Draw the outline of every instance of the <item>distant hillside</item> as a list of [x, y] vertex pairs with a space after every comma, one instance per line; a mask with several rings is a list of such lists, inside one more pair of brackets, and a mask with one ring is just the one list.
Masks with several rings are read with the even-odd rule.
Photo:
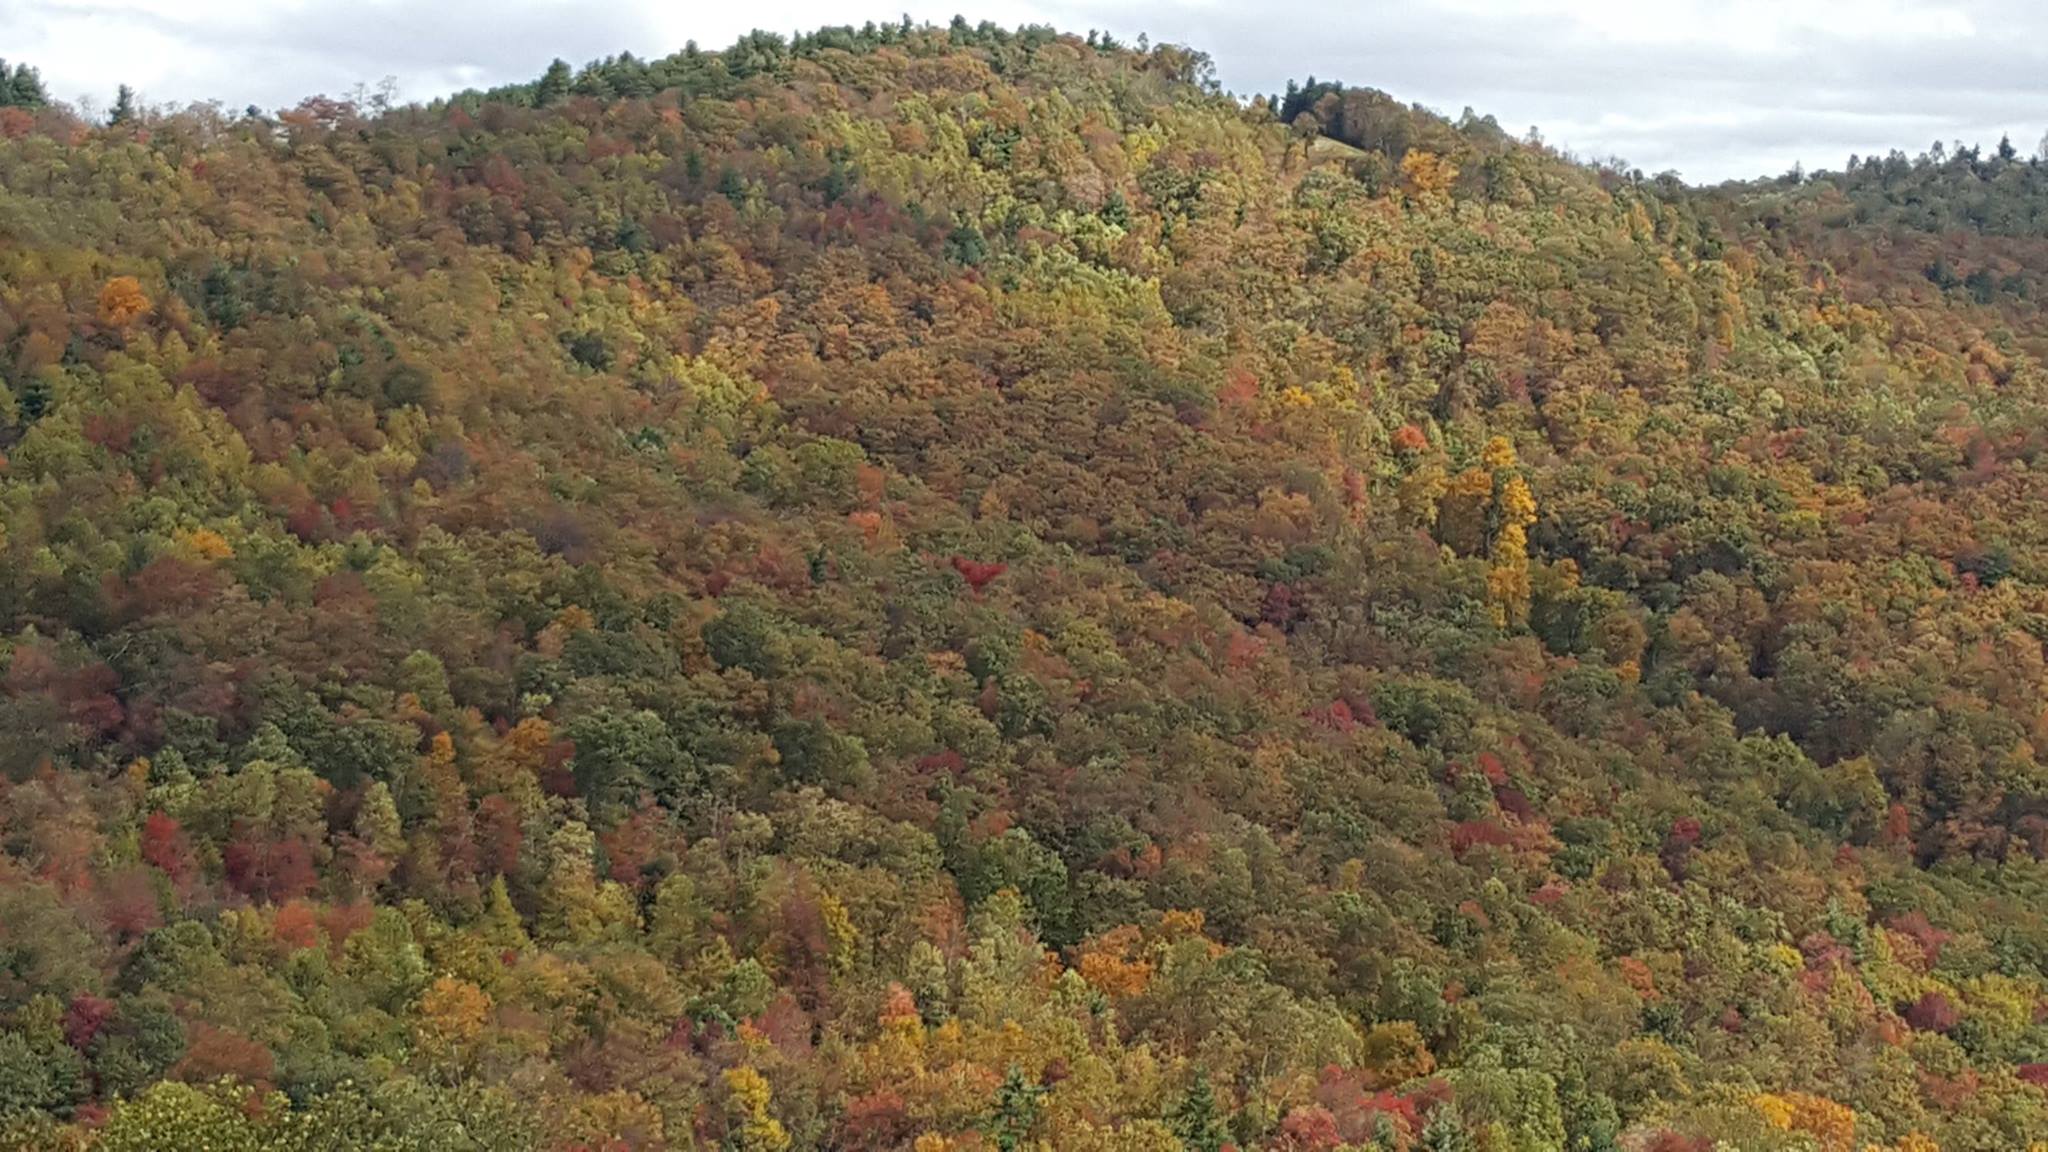
[[2048, 1146], [2048, 653], [2048, 410], [2038, 166], [2017, 156], [1894, 158], [1812, 178], [1709, 189], [1576, 164], [1470, 113], [1453, 122], [1369, 90], [1319, 83], [1247, 104], [1219, 91], [1198, 51], [964, 23], [750, 36], [728, 50], [555, 67], [532, 83], [389, 110], [318, 98], [274, 118], [125, 108], [110, 126], [27, 97], [0, 105], [0, 1147], [79, 1149], [1354, 1150], [1449, 1152], [2004, 1152]]

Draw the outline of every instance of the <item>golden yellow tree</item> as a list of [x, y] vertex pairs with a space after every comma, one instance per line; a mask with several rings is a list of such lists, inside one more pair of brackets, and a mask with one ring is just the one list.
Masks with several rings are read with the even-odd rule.
[[1484, 551], [1490, 560], [1487, 584], [1489, 607], [1497, 627], [1525, 627], [1532, 595], [1527, 530], [1535, 522], [1537, 507], [1534, 495], [1520, 470], [1514, 447], [1505, 437], [1495, 436], [1483, 447], [1479, 464], [1454, 477], [1448, 484], [1438, 509], [1438, 539], [1466, 555]]
[[772, 1092], [766, 1078], [752, 1066], [743, 1065], [727, 1070], [722, 1077], [729, 1094], [727, 1106], [731, 1127], [727, 1146], [744, 1152], [786, 1152], [792, 1140], [783, 1125], [768, 1111]]
[[492, 1004], [491, 997], [475, 984], [444, 975], [430, 985], [421, 998], [414, 1028], [416, 1051], [431, 1065], [457, 1072], [467, 1066], [485, 1030]]
[[1805, 1134], [1814, 1138], [1822, 1152], [1854, 1152], [1855, 1114], [1850, 1108], [1829, 1099], [1805, 1093], [1788, 1092], [1780, 1094], [1760, 1094], [1751, 1101], [1765, 1119], [1778, 1128]]
[[98, 297], [98, 315], [101, 323], [114, 328], [125, 328], [149, 312], [152, 304], [134, 276], [119, 276], [106, 281]]
[[1458, 175], [1458, 169], [1453, 163], [1438, 154], [1420, 149], [1413, 149], [1403, 156], [1400, 166], [1404, 181], [1419, 201], [1429, 202], [1447, 196]]

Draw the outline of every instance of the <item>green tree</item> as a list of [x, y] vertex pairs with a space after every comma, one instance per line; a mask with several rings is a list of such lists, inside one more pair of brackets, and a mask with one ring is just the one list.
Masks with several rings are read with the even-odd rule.
[[1025, 1147], [1038, 1120], [1046, 1090], [1041, 1086], [1029, 1084], [1024, 1078], [1021, 1069], [1012, 1065], [999, 1087], [993, 1109], [982, 1127], [999, 1152], [1014, 1152]]
[[162, 1152], [167, 1149], [206, 1149], [221, 1152], [270, 1152], [278, 1136], [277, 1123], [287, 1110], [282, 1096], [269, 1098], [263, 1120], [254, 1119], [230, 1084], [209, 1088], [173, 1082], [159, 1083], [138, 1097], [116, 1103], [93, 1145], [98, 1152]]
[[1191, 1082], [1168, 1116], [1173, 1132], [1191, 1152], [1218, 1152], [1231, 1140], [1206, 1071], [1198, 1068]]
[[85, 1093], [87, 1085], [77, 1054], [57, 1041], [10, 1029], [0, 1032], [0, 1121], [43, 1112], [66, 1115]]
[[574, 774], [578, 790], [594, 812], [619, 812], [634, 807], [643, 791], [649, 791], [673, 805], [689, 792], [697, 774], [690, 760], [656, 712], [645, 710], [626, 712], [604, 709], [573, 720], [566, 733], [575, 750]]
[[533, 93], [533, 101], [536, 107], [546, 107], [560, 102], [570, 94], [573, 78], [571, 67], [566, 61], [556, 57], [549, 65], [540, 79], [536, 82]]
[[40, 108], [48, 103], [47, 93], [38, 70], [26, 64], [17, 64], [10, 67], [4, 59], [0, 59], [0, 107]]

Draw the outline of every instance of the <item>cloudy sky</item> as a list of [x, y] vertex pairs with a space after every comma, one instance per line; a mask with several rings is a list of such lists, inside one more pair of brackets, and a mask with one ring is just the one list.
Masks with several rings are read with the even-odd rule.
[[216, 98], [231, 106], [285, 106], [310, 93], [339, 93], [392, 76], [407, 100], [535, 75], [557, 54], [576, 62], [622, 50], [658, 57], [691, 40], [717, 48], [753, 25], [780, 31], [909, 15], [942, 23], [956, 12], [1009, 25], [1031, 21], [1191, 44], [1212, 53], [1225, 86], [1236, 93], [1271, 92], [1307, 74], [1375, 86], [1453, 114], [1468, 105], [1517, 132], [1536, 125], [1549, 141], [1590, 157], [1618, 156], [1647, 171], [1675, 170], [1695, 181], [1780, 173], [1796, 162], [1835, 169], [1851, 153], [1922, 150], [1937, 139], [1994, 144], [2003, 132], [2030, 153], [2048, 128], [2048, 88], [2037, 81], [2048, 53], [2048, 8], [2030, 0], [1375, 0], [1287, 10], [1247, 0], [788, 0], [426, 0], [0, 0], [0, 55], [38, 65], [57, 96], [106, 102], [124, 80], [154, 103]]

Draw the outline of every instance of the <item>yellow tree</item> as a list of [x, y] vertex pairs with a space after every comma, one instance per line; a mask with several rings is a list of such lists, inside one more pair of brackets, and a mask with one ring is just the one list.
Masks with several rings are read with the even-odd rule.
[[152, 305], [136, 277], [121, 276], [110, 279], [103, 287], [98, 297], [98, 315], [102, 324], [112, 328], [125, 328], [149, 312]]
[[727, 1070], [722, 1077], [729, 1094], [727, 1105], [730, 1126], [727, 1146], [740, 1152], [786, 1152], [792, 1141], [783, 1125], [768, 1111], [772, 1093], [766, 1078], [752, 1066], [744, 1065]]
[[1762, 1094], [1754, 1098], [1753, 1104], [1771, 1124], [1781, 1129], [1802, 1133], [1813, 1138], [1823, 1152], [1854, 1152], [1855, 1113], [1847, 1107], [1827, 1098], [1796, 1092], [1779, 1094]]
[[436, 1069], [458, 1074], [472, 1061], [476, 1047], [483, 1036], [492, 1004], [490, 996], [474, 983], [444, 975], [433, 982], [422, 995], [414, 1028], [415, 1050], [424, 1062]]
[[1527, 530], [1535, 522], [1537, 506], [1533, 493], [1522, 475], [1513, 446], [1504, 436], [1495, 436], [1483, 447], [1479, 464], [1451, 479], [1439, 505], [1438, 539], [1466, 555], [1484, 551], [1490, 560], [1487, 583], [1489, 607], [1497, 626], [1520, 628], [1527, 624], [1531, 593]]
[[1518, 472], [1511, 473], [1501, 482], [1497, 507], [1500, 525], [1493, 544], [1488, 582], [1489, 599], [1496, 625], [1521, 628], [1527, 624], [1531, 595], [1531, 583], [1526, 530], [1535, 521], [1536, 503], [1526, 482]]
[[1438, 154], [1421, 149], [1412, 149], [1403, 156], [1400, 167], [1405, 182], [1417, 201], [1426, 204], [1436, 203], [1447, 197], [1459, 173], [1455, 164]]

